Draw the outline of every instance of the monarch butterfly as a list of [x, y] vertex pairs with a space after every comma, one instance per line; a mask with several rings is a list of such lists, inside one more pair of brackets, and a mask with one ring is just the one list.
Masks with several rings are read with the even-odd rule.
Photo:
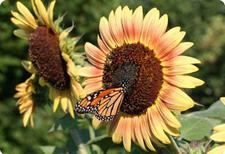
[[123, 88], [113, 88], [105, 90], [100, 90], [91, 94], [90, 94], [87, 96], [82, 100], [76, 104], [75, 109], [76, 112], [81, 114], [86, 113], [90, 113], [94, 114], [97, 119], [103, 121], [111, 121], [117, 114], [118, 113], [124, 97], [124, 93]]

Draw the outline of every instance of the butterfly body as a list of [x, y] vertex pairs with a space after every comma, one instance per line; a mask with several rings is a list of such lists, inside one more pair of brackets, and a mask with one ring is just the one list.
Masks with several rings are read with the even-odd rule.
[[118, 113], [124, 97], [124, 93], [123, 88], [110, 88], [112, 89], [100, 90], [98, 91], [88, 95], [82, 100], [76, 104], [75, 109], [76, 112], [82, 114], [86, 113], [90, 113], [94, 114], [97, 119], [103, 121], [108, 121], [113, 120], [113, 119]]

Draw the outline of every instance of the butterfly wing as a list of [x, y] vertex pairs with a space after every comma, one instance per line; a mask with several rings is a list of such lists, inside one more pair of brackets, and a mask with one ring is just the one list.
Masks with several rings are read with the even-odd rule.
[[111, 92], [111, 93], [102, 98], [98, 104], [97, 110], [95, 114], [95, 115], [98, 120], [105, 121], [109, 121], [113, 119], [117, 114], [118, 113], [124, 97], [124, 94], [122, 90], [120, 89], [118, 89]]
[[110, 88], [112, 89], [102, 90], [98, 91], [91, 94], [87, 96], [81, 101], [77, 103], [75, 107], [75, 111], [81, 114], [86, 113], [93, 113], [96, 117], [98, 119], [102, 121], [108, 121], [113, 119], [118, 112], [122, 102], [123, 101], [124, 93], [122, 88]]
[[96, 101], [100, 99], [101, 99], [99, 95], [102, 91], [102, 90], [95, 92], [87, 96], [82, 100], [80, 102], [76, 103], [75, 108], [75, 110], [76, 112], [81, 114], [86, 113], [95, 113], [97, 109], [97, 106]]

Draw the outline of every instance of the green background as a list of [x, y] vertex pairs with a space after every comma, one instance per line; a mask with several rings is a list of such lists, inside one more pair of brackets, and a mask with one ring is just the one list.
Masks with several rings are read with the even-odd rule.
[[[201, 60], [200, 71], [193, 75], [206, 81], [204, 85], [196, 89], [186, 91], [191, 95], [195, 101], [208, 107], [211, 103], [216, 101], [221, 96], [225, 96], [225, 10], [225, 6], [220, 0], [144, 0], [140, 1], [130, 0], [57, 0], [55, 11], [55, 17], [65, 14], [65, 19], [63, 23], [63, 27], [69, 27], [74, 21], [75, 27], [71, 35], [83, 35], [78, 45], [81, 45], [88, 41], [96, 44], [96, 37], [98, 33], [98, 24], [101, 16], [108, 16], [111, 10], [120, 5], [124, 6], [127, 5], [133, 9], [142, 4], [145, 13], [152, 8], [157, 7], [161, 12], [161, 14], [167, 13], [169, 17], [169, 28], [177, 26], [181, 26], [182, 30], [188, 32], [183, 40], [194, 42], [194, 46], [184, 54], [193, 56]], [[56, 133], [48, 133], [48, 131], [55, 120], [64, 114], [60, 110], [55, 114], [51, 114], [51, 108], [49, 105], [37, 110], [39, 118], [35, 118], [35, 128], [23, 128], [20, 115], [16, 106], [16, 101], [13, 97], [15, 91], [14, 89], [15, 85], [26, 80], [29, 75], [21, 66], [21, 60], [27, 58], [27, 53], [28, 46], [26, 42], [13, 36], [12, 32], [16, 27], [10, 21], [10, 10], [16, 10], [16, 2], [13, 0], [6, 0], [0, 7], [0, 150], [7, 154], [42, 153], [39, 147], [41, 145], [50, 145], [65, 146], [65, 142], [68, 134], [58, 132]], [[31, 8], [28, 0], [22, 1]], [[194, 110], [204, 109], [201, 107], [195, 107]], [[50, 2], [46, 0], [46, 5]]]

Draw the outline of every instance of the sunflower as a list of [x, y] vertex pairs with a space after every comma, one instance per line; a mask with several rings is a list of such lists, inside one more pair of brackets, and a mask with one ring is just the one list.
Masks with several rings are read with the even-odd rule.
[[[127, 151], [131, 151], [131, 140], [145, 149], [155, 150], [152, 143], [161, 144], [169, 144], [170, 140], [167, 135], [179, 136], [178, 128], [182, 126], [172, 111], [184, 111], [194, 106], [194, 101], [183, 91], [179, 88], [194, 88], [203, 84], [204, 82], [187, 74], [198, 71], [198, 68], [192, 64], [198, 64], [201, 62], [194, 58], [180, 55], [194, 44], [190, 42], [181, 42], [186, 32], [180, 31], [180, 27], [176, 27], [166, 31], [168, 22], [168, 17], [166, 14], [160, 17], [159, 10], [155, 8], [151, 9], [143, 18], [143, 10], [141, 6], [137, 8], [134, 12], [126, 6], [124, 7], [119, 6], [115, 11], [111, 11], [108, 19], [104, 17], [101, 18], [99, 26], [100, 35], [97, 39], [99, 48], [90, 43], [85, 43], [85, 49], [88, 60], [94, 66], [88, 66], [80, 69], [79, 74], [85, 77], [85, 85], [84, 92], [91, 93], [103, 89], [118, 87], [125, 87], [126, 91], [124, 97], [119, 113], [109, 124], [109, 133], [112, 137], [113, 142], [118, 143], [122, 142]], [[96, 127], [103, 123], [94, 118], [93, 125]]]
[[[214, 133], [213, 134], [210, 138], [215, 141], [220, 142], [225, 142], [225, 124], [221, 124], [213, 128]], [[222, 145], [221, 145], [209, 151], [207, 154], [224, 154], [225, 150], [225, 144], [224, 144]], [[223, 104], [225, 105], [225, 97], [221, 97], [220, 99]]]
[[13, 16], [11, 20], [19, 29], [15, 30], [14, 34], [19, 37], [27, 40], [29, 45], [29, 60], [25, 66], [28, 71], [31, 67], [30, 73], [39, 75], [40, 77], [39, 83], [43, 86], [46, 85], [49, 89], [49, 97], [53, 102], [53, 111], [55, 112], [60, 103], [64, 112], [69, 112], [72, 117], [74, 117], [73, 104], [75, 102], [82, 96], [84, 95], [83, 90], [81, 86], [78, 82], [78, 77], [76, 68], [74, 63], [71, 57], [72, 52], [75, 50], [75, 45], [78, 40], [78, 37], [71, 38], [68, 35], [73, 28], [73, 26], [63, 30], [59, 26], [63, 19], [62, 17], [61, 17], [55, 21], [53, 19], [53, 12], [56, 0], [52, 1], [47, 9], [45, 7], [41, 0], [31, 0], [31, 2], [35, 16], [29, 11], [27, 7], [20, 2], [16, 2], [17, 6], [18, 12], [13, 11], [11, 12]]
[[18, 98], [18, 104], [20, 113], [23, 114], [23, 123], [24, 127], [26, 127], [28, 123], [29, 120], [32, 127], [34, 126], [33, 116], [35, 105], [35, 103], [33, 99], [33, 95], [35, 92], [35, 88], [33, 83], [34, 79], [34, 75], [32, 75], [32, 76], [25, 81], [26, 82], [21, 83], [16, 86], [16, 90], [17, 92], [14, 97], [17, 98]]
[[[225, 132], [225, 124], [220, 124], [222, 125], [219, 125], [213, 128], [215, 129], [213, 129], [214, 131], [213, 136], [212, 134], [210, 138], [215, 141], [220, 142], [225, 142], [225, 136], [224, 138]], [[224, 154], [225, 150], [225, 144], [224, 144], [222, 145], [221, 145], [209, 151], [207, 154]]]

